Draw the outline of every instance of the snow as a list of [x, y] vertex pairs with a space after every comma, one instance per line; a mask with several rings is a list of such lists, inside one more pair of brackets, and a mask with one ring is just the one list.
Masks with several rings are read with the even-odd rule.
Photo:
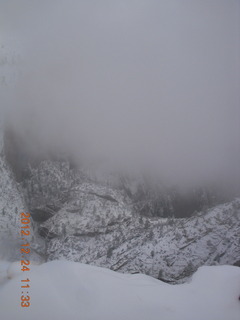
[[[8, 264], [8, 266], [6, 270], [7, 272], [7, 278], [10, 279], [14, 278], [16, 276], [21, 274], [22, 276], [22, 269], [21, 271], [22, 266], [20, 261], [15, 261], [15, 262]], [[40, 264], [40, 263], [33, 261], [31, 261], [31, 271], [34, 267], [35, 269], [35, 266]]]
[[[129, 209], [127, 205], [121, 206], [121, 195], [116, 192], [114, 196], [120, 203], [108, 201], [91, 194], [81, 193], [81, 195], [64, 204], [60, 211], [41, 225], [56, 236], [47, 241], [47, 261], [62, 258], [73, 261], [90, 264], [125, 273], [140, 272], [158, 278], [160, 272], [163, 279], [175, 282], [182, 283], [202, 265], [232, 265], [239, 260], [240, 252], [239, 240], [240, 220], [240, 199], [221, 205], [217, 206], [190, 218], [174, 219], [170, 220], [162, 218], [155, 219], [135, 216]], [[99, 194], [108, 194], [113, 196], [110, 189], [102, 191], [97, 187], [93, 192]], [[81, 205], [74, 204], [78, 199]], [[65, 225], [65, 235], [63, 230]]]
[[[45, 318], [55, 320], [138, 320], [240, 320], [240, 268], [231, 266], [223, 266], [201, 267], [193, 276], [190, 282], [179, 285], [170, 285], [145, 275], [139, 274], [134, 275], [117, 273], [106, 269], [74, 262], [64, 261], [51, 261], [35, 267], [30, 271], [13, 273], [10, 281], [6, 276], [3, 282], [4, 274], [12, 265], [3, 260], [0, 264], [0, 299], [0, 319], [9, 320], [36, 320]], [[30, 280], [29, 294], [31, 298], [31, 304], [29, 308], [20, 307], [21, 285], [21, 279], [25, 279], [27, 276]], [[15, 269], [17, 263], [12, 263]]]

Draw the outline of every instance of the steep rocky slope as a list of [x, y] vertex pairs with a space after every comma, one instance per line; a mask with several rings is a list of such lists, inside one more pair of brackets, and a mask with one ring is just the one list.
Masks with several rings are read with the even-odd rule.
[[[27, 211], [27, 206], [25, 202], [22, 190], [20, 185], [16, 182], [15, 177], [6, 159], [3, 146], [3, 136], [0, 129], [0, 258], [6, 258], [11, 260], [20, 259], [20, 249], [21, 241], [20, 232], [21, 228], [20, 213]], [[31, 231], [31, 236], [29, 239], [33, 247], [38, 243], [41, 243], [41, 247], [44, 242], [37, 234], [34, 229], [34, 223], [32, 220]], [[32, 253], [32, 258], [39, 261], [39, 255], [33, 252]]]
[[5, 237], [8, 235], [16, 239], [16, 228], [18, 228], [20, 224], [19, 225], [18, 213], [25, 210], [24, 200], [20, 193], [16, 183], [13, 175], [6, 161], [3, 150], [3, 138], [0, 130], [0, 175], [1, 179], [0, 188], [0, 219], [0, 226], [1, 236]]
[[[37, 161], [29, 160], [24, 154], [16, 153], [17, 148], [4, 148], [1, 141], [0, 172], [1, 176], [0, 195], [0, 237], [5, 239], [8, 259], [10, 254], [12, 260], [19, 259], [19, 212], [28, 210], [32, 214], [32, 259], [39, 260], [67, 259], [109, 268], [121, 272], [141, 272], [169, 282], [182, 282], [196, 270], [200, 265], [225, 264], [232, 264], [239, 263], [240, 257], [240, 203], [239, 199], [195, 213], [192, 217], [174, 218], [170, 209], [168, 218], [154, 216], [145, 211], [155, 206], [156, 195], [152, 198], [147, 196], [147, 191], [143, 194], [136, 181], [128, 181], [114, 175], [114, 184], [109, 176], [98, 179], [88, 170], [76, 168], [72, 162], [66, 159], [41, 159]], [[170, 203], [164, 208], [171, 208], [171, 199], [166, 192], [157, 203], [157, 207], [160, 211], [165, 200]], [[13, 244], [9, 254], [9, 243]], [[1, 255], [6, 254], [1, 247]], [[144, 207], [143, 213], [139, 208]]]
[[[174, 219], [155, 219], [132, 215], [128, 205], [121, 202], [120, 196], [114, 195], [118, 202], [102, 198], [100, 191], [92, 186], [87, 186], [84, 192], [80, 191], [75, 200], [69, 202], [54, 216], [41, 225], [44, 230], [45, 236], [48, 236], [46, 256], [48, 260], [62, 258], [107, 267], [113, 270], [124, 272], [139, 272], [154, 276], [170, 282], [180, 282], [193, 273], [200, 265], [229, 264], [235, 264], [240, 258], [240, 199], [236, 200], [228, 204], [221, 205], [190, 218]], [[111, 190], [107, 190], [109, 196]]]

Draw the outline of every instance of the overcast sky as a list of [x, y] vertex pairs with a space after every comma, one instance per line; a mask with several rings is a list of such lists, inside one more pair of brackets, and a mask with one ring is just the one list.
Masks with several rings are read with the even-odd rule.
[[7, 109], [16, 129], [22, 134], [30, 132], [41, 144], [50, 147], [61, 145], [79, 156], [110, 159], [112, 162], [150, 168], [155, 172], [174, 181], [196, 181], [220, 175], [232, 177], [239, 173], [240, 153], [240, 106], [239, 102], [240, 66], [240, 1], [236, 0], [62, 0], [7, 0], [0, 0], [0, 17], [1, 43], [21, 54], [23, 61], [21, 67], [22, 72], [15, 87], [6, 94], [1, 105]]

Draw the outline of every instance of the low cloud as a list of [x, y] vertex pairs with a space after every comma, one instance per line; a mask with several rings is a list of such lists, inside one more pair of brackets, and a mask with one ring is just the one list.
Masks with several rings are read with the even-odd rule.
[[104, 159], [118, 165], [150, 169], [158, 175], [175, 182], [197, 182], [218, 177], [231, 180], [240, 178], [239, 162], [240, 158], [239, 138], [240, 134], [239, 81], [239, 31], [240, 18], [238, 1], [215, 0], [210, 3], [198, 1], [95, 1], [47, 1], [41, 2], [25, 0], [20, 8], [18, 1], [1, 2], [13, 24], [3, 19], [3, 40], [17, 39], [16, 50], [21, 47], [22, 60], [22, 73], [16, 85], [5, 98], [4, 102], [8, 110], [8, 119], [25, 139], [26, 143], [39, 144], [39, 148], [61, 148], [81, 158], [90, 159]]

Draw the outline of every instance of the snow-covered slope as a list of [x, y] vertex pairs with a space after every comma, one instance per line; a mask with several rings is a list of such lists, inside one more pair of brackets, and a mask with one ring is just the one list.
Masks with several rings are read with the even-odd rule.
[[8, 242], [8, 245], [4, 244], [1, 245], [1, 253], [2, 255], [5, 247], [10, 247], [12, 242], [18, 241], [19, 237], [20, 223], [20, 212], [25, 211], [26, 207], [25, 207], [23, 199], [18, 189], [11, 171], [6, 162], [6, 160], [2, 152], [0, 154], [0, 237], [2, 244], [4, 240]]
[[21, 295], [20, 284], [24, 274], [18, 274], [10, 280], [6, 280], [5, 284], [0, 286], [0, 318], [6, 320], [18, 319], [23, 320], [41, 319], [64, 320], [68, 319], [75, 320], [193, 320], [238, 320], [240, 316], [240, 303], [239, 299], [240, 291], [239, 285], [240, 279], [240, 269], [232, 266], [202, 267], [194, 275], [191, 282], [181, 285], [170, 285], [144, 275], [124, 275], [109, 270], [72, 262], [53, 261], [34, 268], [28, 275], [30, 287], [26, 293], [24, 288], [23, 298], [30, 299], [30, 307], [21, 307]]
[[236, 200], [228, 204], [218, 206], [194, 217], [186, 219], [157, 219], [140, 217], [132, 213], [129, 206], [117, 192], [110, 189], [99, 188], [93, 185], [83, 185], [78, 191], [78, 197], [68, 203], [55, 215], [42, 224], [40, 229], [48, 239], [47, 244], [47, 256], [50, 261], [62, 257], [71, 260], [107, 267], [113, 270], [125, 272], [140, 272], [169, 281], [180, 282], [191, 275], [200, 265], [233, 264], [240, 259], [240, 241], [239, 237], [240, 225], [240, 200]]
[[[138, 189], [137, 185], [133, 188], [129, 182], [121, 188], [118, 183], [112, 184], [108, 176], [99, 180], [93, 179], [91, 174], [76, 167], [68, 161], [60, 158], [56, 160], [49, 159], [34, 161], [30, 161], [22, 154], [9, 153], [7, 157], [2, 151], [0, 160], [1, 180], [0, 192], [1, 198], [0, 217], [2, 234], [17, 235], [19, 231], [19, 211], [30, 210], [33, 219], [32, 224], [40, 236], [36, 237], [31, 241], [32, 251], [39, 253], [44, 260], [53, 260], [63, 258], [70, 260], [109, 268], [116, 271], [135, 273], [140, 272], [171, 282], [182, 282], [194, 272], [199, 266], [219, 264], [234, 264], [240, 260], [240, 244], [239, 240], [240, 220], [240, 199], [201, 212], [190, 218], [182, 218], [178, 219], [143, 216], [136, 208], [133, 195]], [[20, 178], [17, 183], [6, 159], [19, 159], [21, 167], [18, 162], [10, 161], [15, 170]], [[15, 150], [12, 146], [8, 146], [7, 150]], [[16, 255], [11, 259], [18, 259]]]
[[[20, 259], [20, 249], [21, 241], [20, 232], [21, 228], [20, 213], [28, 211], [26, 206], [21, 188], [17, 183], [15, 179], [14, 175], [6, 159], [3, 148], [3, 133], [0, 128], [0, 198], [0, 257], [4, 258], [13, 259]], [[43, 245], [42, 239], [37, 235], [32, 227], [34, 227], [34, 223], [32, 220], [31, 229], [31, 235], [29, 239], [33, 247], [39, 242]], [[36, 259], [38, 259], [38, 255], [33, 250], [32, 255]]]

